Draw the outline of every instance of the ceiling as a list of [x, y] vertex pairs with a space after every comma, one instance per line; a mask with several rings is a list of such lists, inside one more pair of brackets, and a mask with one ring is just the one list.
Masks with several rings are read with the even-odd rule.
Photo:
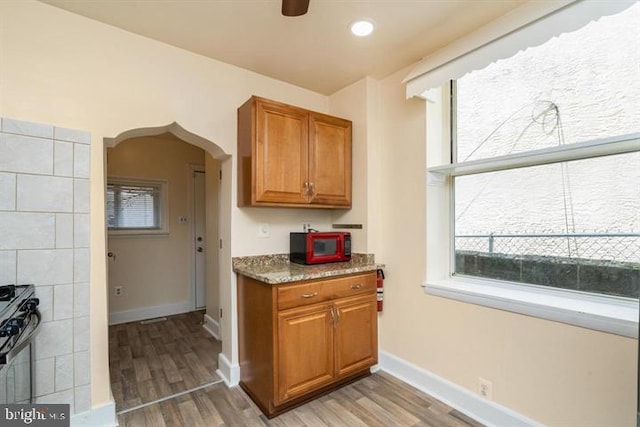
[[[283, 17], [280, 12], [280, 0], [40, 0], [45, 3], [193, 52], [328, 95], [366, 76], [380, 78], [411, 64], [476, 28], [502, 15], [526, 1], [519, 0], [311, 0], [308, 14], [298, 17]], [[348, 25], [357, 18], [371, 18], [376, 24], [376, 31], [366, 39], [350, 35]]]

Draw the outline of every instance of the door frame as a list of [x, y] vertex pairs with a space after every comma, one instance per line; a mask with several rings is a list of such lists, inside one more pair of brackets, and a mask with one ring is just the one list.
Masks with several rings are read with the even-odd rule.
[[[196, 172], [206, 173], [204, 164], [188, 164], [188, 198], [189, 212], [189, 263], [190, 267], [189, 271], [190, 281], [190, 302], [192, 311], [196, 309], [196, 254], [196, 246], [195, 213], [195, 190], [194, 186], [195, 182], [194, 178]], [[206, 308], [206, 293], [207, 289], [206, 272], [205, 274], [205, 310]], [[205, 211], [205, 230], [206, 228], [208, 219]], [[205, 204], [206, 202], [206, 186], [205, 188]], [[205, 241], [206, 245], [210, 242]], [[205, 264], [205, 273], [206, 271], [206, 262]]]

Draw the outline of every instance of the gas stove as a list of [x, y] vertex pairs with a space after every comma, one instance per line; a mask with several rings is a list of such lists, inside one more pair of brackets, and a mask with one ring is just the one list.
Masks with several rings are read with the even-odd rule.
[[33, 293], [33, 285], [4, 285], [0, 287], [0, 320], [6, 318], [5, 311], [8, 312], [12, 309], [10, 308], [17, 303], [25, 293]]
[[33, 340], [39, 331], [41, 316], [38, 309], [39, 301], [35, 296], [35, 290], [33, 285], [8, 285], [0, 286], [0, 404], [15, 403], [31, 403], [33, 398]]

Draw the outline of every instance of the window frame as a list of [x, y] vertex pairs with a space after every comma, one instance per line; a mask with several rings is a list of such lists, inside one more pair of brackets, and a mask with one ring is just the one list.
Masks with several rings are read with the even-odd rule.
[[427, 182], [426, 191], [427, 213], [427, 267], [423, 287], [427, 294], [583, 327], [629, 337], [638, 338], [638, 322], [639, 308], [637, 299], [593, 294], [557, 288], [462, 275], [454, 275], [455, 249], [454, 177], [496, 170], [503, 170], [632, 152], [640, 151], [640, 133], [498, 157], [467, 162], [455, 162], [455, 83], [451, 82], [441, 88], [431, 90], [427, 100]]
[[[141, 178], [121, 177], [108, 177], [105, 187], [105, 196], [107, 195], [109, 185], [135, 186], [144, 187], [154, 187], [158, 188], [158, 201], [159, 205], [157, 209], [159, 216], [159, 226], [152, 228], [121, 227], [113, 228], [108, 226], [108, 218], [106, 218], [108, 236], [111, 237], [150, 236], [169, 235], [168, 206], [168, 182], [165, 180]], [[106, 202], [105, 204], [105, 215], [106, 213]]]

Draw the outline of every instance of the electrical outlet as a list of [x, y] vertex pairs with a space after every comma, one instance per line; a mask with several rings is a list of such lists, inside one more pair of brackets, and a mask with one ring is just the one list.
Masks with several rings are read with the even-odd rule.
[[304, 232], [308, 232], [312, 227], [311, 221], [306, 220], [302, 222], [303, 233]]
[[116, 286], [114, 289], [115, 296], [119, 296], [118, 297], [123, 295], [123, 286]]
[[489, 381], [483, 378], [479, 377], [478, 381], [479, 389], [478, 387], [479, 393], [480, 395], [489, 400], [492, 400], [492, 383]]
[[258, 227], [258, 237], [263, 238], [268, 238], [270, 235], [270, 227], [268, 223], [260, 223]]

